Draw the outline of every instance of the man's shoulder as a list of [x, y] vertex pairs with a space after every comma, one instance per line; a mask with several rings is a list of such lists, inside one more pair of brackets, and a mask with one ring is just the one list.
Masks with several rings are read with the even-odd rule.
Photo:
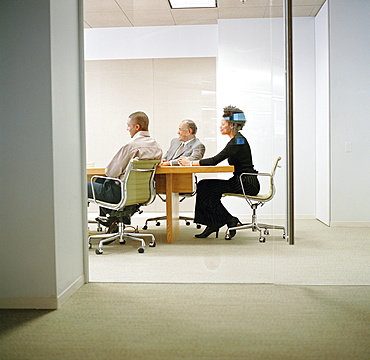
[[170, 143], [170, 144], [169, 148], [176, 147], [174, 146], [178, 147], [181, 143], [181, 141], [177, 138], [173, 138]]
[[173, 138], [171, 141], [171, 143], [180, 143], [182, 142], [178, 139], [180, 138]]
[[195, 140], [193, 144], [193, 147], [200, 146], [204, 147], [204, 145], [200, 140], [199, 138], [195, 138], [194, 140]]

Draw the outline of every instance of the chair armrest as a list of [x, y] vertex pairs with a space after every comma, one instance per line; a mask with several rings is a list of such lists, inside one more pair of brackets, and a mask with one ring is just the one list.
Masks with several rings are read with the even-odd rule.
[[260, 176], [273, 176], [269, 173], [264, 173], [258, 172], [260, 173], [242, 173], [240, 176], [240, 177], [244, 175]]
[[272, 180], [272, 174], [268, 173], [262, 173], [258, 172], [260, 173], [244, 173], [240, 174], [239, 178], [243, 193], [244, 197], [245, 197], [249, 196], [245, 193], [244, 185], [242, 179], [242, 178], [244, 175], [253, 176], [263, 176], [270, 177]]
[[110, 180], [122, 182], [122, 180], [118, 178], [108, 177], [107, 176], [93, 175], [91, 178], [91, 182], [95, 181], [95, 179], [102, 178], [100, 179]]

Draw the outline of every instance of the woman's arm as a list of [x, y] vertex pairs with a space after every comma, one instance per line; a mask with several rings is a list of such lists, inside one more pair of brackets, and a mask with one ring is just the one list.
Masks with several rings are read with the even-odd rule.
[[204, 165], [213, 166], [228, 158], [232, 153], [233, 148], [231, 144], [232, 144], [232, 140], [231, 140], [222, 151], [213, 157], [199, 160], [195, 161], [190, 161], [190, 159], [186, 157], [182, 157], [178, 159], [179, 164], [183, 166], [199, 166]]
[[185, 157], [180, 157], [178, 160], [179, 164], [182, 166], [197, 166], [201, 165], [199, 164], [199, 160], [197, 160], [191, 161], [189, 158]]
[[234, 138], [227, 143], [227, 144], [223, 150], [214, 156], [209, 158], [207, 158], [200, 160], [200, 165], [213, 166], [218, 164], [232, 155], [234, 150], [232, 144], [233, 146]]

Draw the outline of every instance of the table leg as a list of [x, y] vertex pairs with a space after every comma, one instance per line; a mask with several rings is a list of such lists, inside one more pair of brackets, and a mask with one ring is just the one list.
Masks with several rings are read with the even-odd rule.
[[172, 192], [173, 174], [167, 174], [166, 179], [166, 238], [166, 243], [172, 243], [177, 236], [179, 232], [179, 194]]

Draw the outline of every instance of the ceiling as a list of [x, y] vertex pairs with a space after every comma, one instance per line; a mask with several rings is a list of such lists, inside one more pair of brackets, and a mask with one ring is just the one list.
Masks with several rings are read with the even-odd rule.
[[[84, 28], [132, 27], [147, 26], [201, 25], [208, 24], [217, 24], [218, 19], [260, 18], [283, 17], [283, 0], [248, 0], [243, 4], [238, 0], [218, 0], [218, 7], [205, 9], [171, 9], [168, 0], [83, 0], [84, 6]], [[325, 0], [292, 0], [293, 4], [293, 16], [300, 17], [315, 17]]]

